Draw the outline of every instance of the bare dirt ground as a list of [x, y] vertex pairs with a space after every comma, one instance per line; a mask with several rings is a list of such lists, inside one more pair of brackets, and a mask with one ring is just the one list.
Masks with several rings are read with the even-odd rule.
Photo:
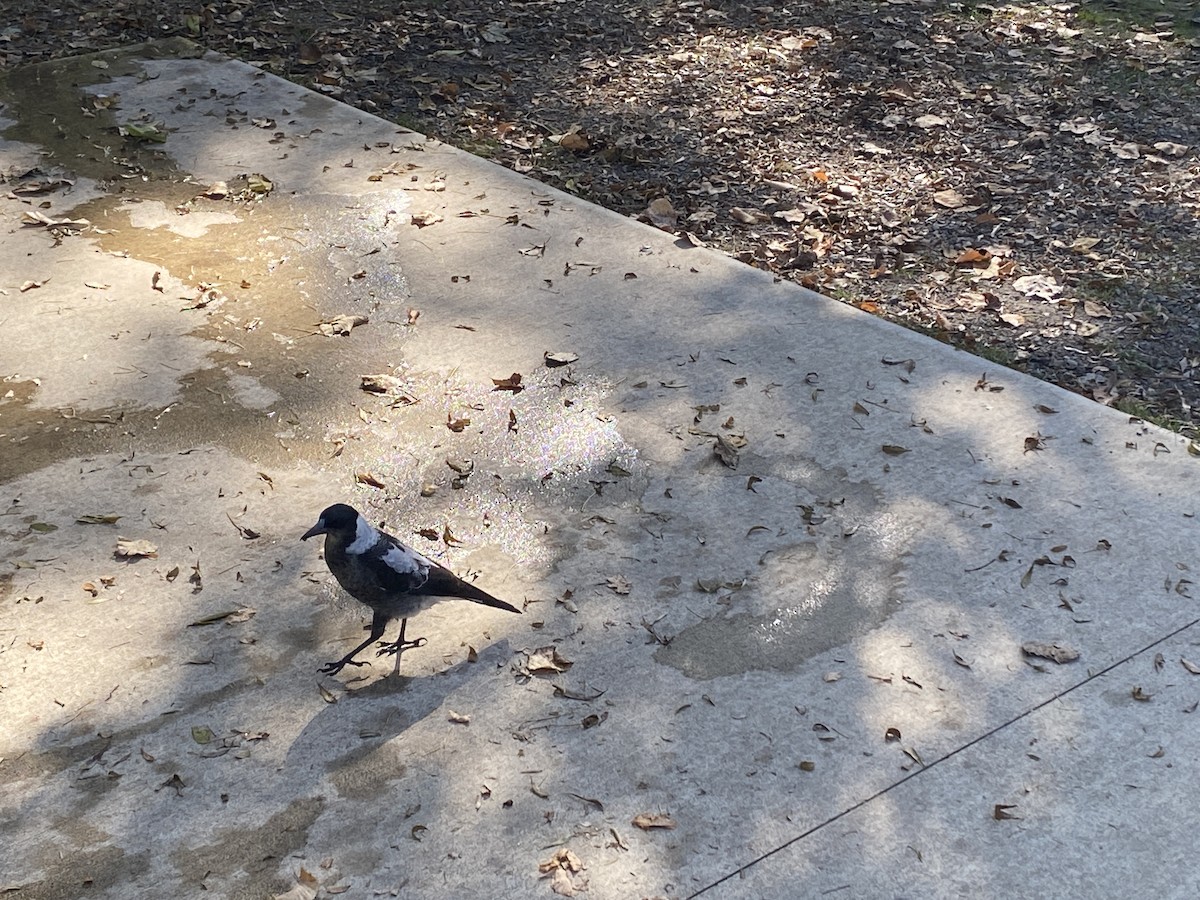
[[998, 4], [857, 0], [767, 6], [711, 0], [567, 0], [371, 3], [336, 0], [264, 4], [243, 0], [201, 6], [164, 0], [44, 4], [16, 0], [0, 30], [0, 63], [4, 68], [166, 36], [183, 36], [607, 206], [887, 318], [1194, 437], [1200, 430], [1200, 13], [1186, 0]]

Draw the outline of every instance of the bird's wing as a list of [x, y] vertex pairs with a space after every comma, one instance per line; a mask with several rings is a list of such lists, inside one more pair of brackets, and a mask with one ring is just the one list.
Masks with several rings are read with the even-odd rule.
[[421, 593], [422, 586], [426, 583], [430, 569], [436, 564], [389, 535], [380, 532], [380, 539], [371, 547], [359, 554], [351, 554], [353, 569], [360, 573], [367, 593], [372, 596], [393, 597], [400, 595]]
[[364, 554], [364, 561], [369, 563], [374, 578], [381, 588], [393, 595], [404, 594], [434, 598], [457, 598], [469, 600], [491, 607], [519, 613], [517, 608], [460, 579], [449, 570], [426, 557], [389, 534], [380, 531], [380, 541]]

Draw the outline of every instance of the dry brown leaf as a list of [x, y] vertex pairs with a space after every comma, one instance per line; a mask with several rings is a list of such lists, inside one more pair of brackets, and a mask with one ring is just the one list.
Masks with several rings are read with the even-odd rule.
[[133, 540], [119, 537], [116, 546], [115, 555], [124, 558], [158, 558], [157, 546], [146, 540]]
[[360, 388], [364, 391], [371, 393], [384, 394], [401, 392], [405, 383], [397, 377], [385, 374], [360, 376]]
[[620, 575], [606, 577], [606, 585], [616, 593], [622, 595], [628, 595], [631, 591], [632, 583]]
[[368, 317], [359, 315], [340, 315], [329, 319], [320, 321], [317, 326], [320, 333], [325, 336], [348, 336], [354, 328], [370, 323]]
[[632, 824], [640, 829], [648, 831], [654, 829], [674, 830], [678, 825], [673, 818], [666, 814], [659, 813], [657, 814], [639, 814], [632, 819]]
[[500, 379], [492, 379], [494, 386], [492, 391], [509, 391], [515, 394], [520, 392], [525, 389], [522, 383], [522, 376], [518, 373], [512, 373], [509, 377]]
[[670, 200], [665, 198], [659, 198], [652, 201], [646, 209], [646, 215], [650, 222], [660, 228], [673, 228], [678, 221], [678, 213], [673, 206]]
[[584, 865], [576, 854], [567, 848], [559, 848], [550, 859], [541, 862], [538, 866], [539, 873], [546, 874], [558, 869], [563, 869], [573, 873], [583, 870]]
[[725, 466], [732, 469], [737, 469], [739, 462], [739, 450], [735, 442], [724, 435], [717, 435], [713, 450], [716, 457]]
[[952, 189], [948, 189], [936, 192], [933, 196], [934, 204], [950, 209], [958, 209], [967, 205], [967, 199], [957, 191]]
[[425, 211], [411, 215], [411, 224], [419, 228], [423, 228], [434, 225], [443, 221], [443, 216], [433, 211]]
[[274, 895], [273, 900], [313, 900], [317, 894], [319, 883], [314, 876], [302, 867], [297, 878], [297, 883], [285, 893]]
[[1025, 655], [1047, 659], [1060, 664], [1071, 662], [1078, 659], [1081, 655], [1078, 650], [1062, 644], [1032, 641], [1022, 644], [1021, 649]]
[[559, 653], [557, 647], [546, 646], [527, 653], [528, 658], [524, 667], [532, 674], [559, 673], [567, 671], [573, 664]]
[[575, 879], [564, 868], [558, 868], [553, 871], [550, 884], [552, 892], [561, 896], [570, 897], [576, 896], [579, 892], [587, 890], [587, 881], [577, 884]]

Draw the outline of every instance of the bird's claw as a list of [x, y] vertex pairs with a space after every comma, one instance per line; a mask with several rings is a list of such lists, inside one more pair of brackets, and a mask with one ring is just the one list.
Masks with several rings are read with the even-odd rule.
[[347, 665], [351, 665], [357, 667], [369, 664], [365, 661], [349, 659], [343, 659], [338, 661], [327, 663], [319, 669], [319, 673], [324, 674], [333, 675], [338, 673]]
[[400, 640], [393, 642], [382, 642], [376, 656], [382, 656], [389, 655], [393, 656], [407, 650], [419, 648], [426, 645], [427, 640], [424, 637], [406, 641]]

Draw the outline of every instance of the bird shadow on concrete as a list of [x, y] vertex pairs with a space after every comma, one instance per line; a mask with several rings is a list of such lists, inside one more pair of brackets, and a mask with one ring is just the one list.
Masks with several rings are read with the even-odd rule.
[[[447, 699], [478, 674], [503, 667], [513, 652], [508, 640], [501, 640], [479, 651], [476, 662], [464, 660], [434, 674], [413, 676], [389, 674], [354, 689], [342, 682], [340, 692], [325, 679], [323, 696], [334, 699], [305, 725], [288, 750], [284, 765], [286, 770], [297, 771], [312, 767], [315, 760], [329, 760], [326, 771], [314, 773], [318, 780], [326, 773], [341, 790], [349, 779], [358, 782], [364, 774], [347, 771], [369, 760], [381, 745], [385, 745], [440, 709]], [[385, 666], [392, 666], [391, 658], [383, 658]], [[345, 749], [340, 753], [332, 744], [340, 744]]]

